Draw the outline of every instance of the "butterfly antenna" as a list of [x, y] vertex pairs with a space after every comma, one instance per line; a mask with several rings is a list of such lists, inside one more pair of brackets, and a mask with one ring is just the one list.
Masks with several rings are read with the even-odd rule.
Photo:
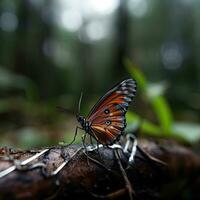
[[80, 114], [81, 104], [82, 101], [83, 93], [82, 91], [79, 99], [78, 107], [78, 111], [77, 118]]
[[62, 112], [68, 114], [73, 114], [74, 116], [74, 112], [72, 110], [65, 108], [61, 106], [56, 106], [57, 111]]

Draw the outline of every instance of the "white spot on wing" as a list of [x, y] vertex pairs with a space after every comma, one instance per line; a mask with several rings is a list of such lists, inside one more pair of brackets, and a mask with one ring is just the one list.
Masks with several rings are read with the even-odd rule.
[[122, 87], [125, 86], [126, 86], [126, 82], [123, 82], [121, 85]]
[[123, 92], [120, 91], [116, 91], [117, 94], [121, 94]]

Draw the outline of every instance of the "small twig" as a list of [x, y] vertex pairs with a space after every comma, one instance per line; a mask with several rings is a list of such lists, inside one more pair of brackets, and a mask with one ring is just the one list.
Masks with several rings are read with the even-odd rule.
[[148, 159], [151, 163], [158, 164], [165, 166], [167, 166], [169, 165], [165, 162], [155, 157], [150, 155], [149, 153], [145, 152], [145, 150], [144, 150], [138, 146], [137, 145], [137, 149], [143, 156], [143, 157], [147, 158], [147, 161]]
[[21, 161], [18, 163], [4, 170], [0, 172], [0, 178], [1, 178], [7, 175], [12, 172], [16, 169], [19, 169], [19, 166], [23, 166], [31, 162], [36, 159], [49, 150], [50, 149], [46, 149], [42, 151], [43, 152], [38, 153], [31, 157], [23, 161]]
[[126, 188], [128, 191], [130, 200], [133, 200], [133, 195], [131, 194], [135, 194], [133, 189], [132, 188], [131, 184], [123, 167], [121, 162], [119, 153], [118, 149], [114, 149], [115, 157], [116, 155], [117, 161], [118, 163], [124, 179], [125, 180]]
[[113, 199], [118, 198], [123, 195], [127, 192], [127, 188], [123, 188], [121, 189], [120, 189], [116, 191], [110, 193], [106, 195], [99, 195], [92, 193], [91, 194], [95, 197], [103, 199]]

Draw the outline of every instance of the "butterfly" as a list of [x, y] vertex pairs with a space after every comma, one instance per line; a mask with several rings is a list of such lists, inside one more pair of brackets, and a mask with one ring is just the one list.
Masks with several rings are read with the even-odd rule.
[[[120, 136], [123, 135], [124, 131], [126, 127], [126, 120], [125, 115], [127, 111], [129, 104], [131, 103], [136, 92], [136, 82], [132, 79], [126, 79], [109, 90], [105, 95], [101, 97], [98, 101], [93, 107], [86, 118], [80, 115], [77, 115], [77, 119], [81, 126], [76, 128], [76, 134], [78, 128], [85, 131], [85, 135], [88, 134], [94, 138], [98, 143], [105, 145], [111, 145], [119, 140]], [[79, 106], [80, 108], [80, 101]]]

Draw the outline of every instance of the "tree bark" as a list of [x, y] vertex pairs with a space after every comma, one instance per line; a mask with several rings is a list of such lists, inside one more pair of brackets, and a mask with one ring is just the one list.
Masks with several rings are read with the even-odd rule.
[[[41, 151], [41, 149], [23, 151], [10, 149], [8, 152], [6, 148], [0, 148], [0, 172], [14, 164], [18, 166], [16, 170], [0, 179], [0, 199], [93, 199], [129, 199], [130, 195], [127, 189], [127, 183], [119, 166], [119, 161], [116, 156], [116, 151], [118, 151], [120, 156], [120, 160], [130, 182], [133, 190], [133, 199], [149, 200], [164, 199], [200, 199], [200, 156], [189, 149], [176, 143], [164, 140], [160, 141], [156, 143], [149, 140], [140, 140], [136, 153], [134, 162], [128, 165], [128, 158], [121, 150], [115, 150], [105, 147], [101, 148], [97, 151], [88, 152], [86, 157], [82, 150], [75, 154], [80, 145], [71, 145], [68, 147], [53, 147], [40, 157], [29, 164], [24, 166], [19, 166], [15, 160], [24, 160]], [[58, 168], [64, 161], [69, 161], [55, 176], [51, 173]]]

